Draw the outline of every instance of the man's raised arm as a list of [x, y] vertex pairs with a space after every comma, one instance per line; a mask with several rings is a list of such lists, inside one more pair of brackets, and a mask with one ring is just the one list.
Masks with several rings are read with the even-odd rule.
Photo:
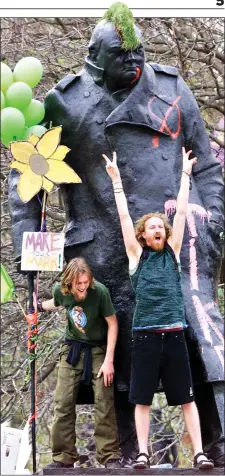
[[189, 194], [189, 178], [192, 171], [193, 165], [197, 163], [197, 158], [189, 159], [189, 157], [192, 151], [188, 151], [187, 154], [184, 147], [182, 148], [183, 158], [183, 163], [181, 179], [180, 187], [177, 199], [177, 203], [176, 212], [173, 222], [172, 235], [168, 240], [168, 242], [171, 246], [177, 258], [179, 258], [179, 256], [182, 244], [184, 232], [187, 209]]
[[120, 220], [123, 237], [127, 255], [129, 260], [130, 266], [132, 269], [139, 262], [140, 256], [142, 252], [142, 248], [138, 242], [135, 235], [134, 226], [129, 213], [126, 196], [125, 196], [119, 170], [117, 164], [117, 159], [116, 152], [113, 152], [113, 158], [112, 162], [104, 153], [103, 156], [106, 161], [106, 169], [108, 174], [112, 181], [117, 208]]

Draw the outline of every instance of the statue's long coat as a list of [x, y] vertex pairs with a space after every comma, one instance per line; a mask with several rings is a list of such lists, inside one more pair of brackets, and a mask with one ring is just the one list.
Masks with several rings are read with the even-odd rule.
[[[223, 379], [222, 362], [222, 320], [215, 301], [216, 291], [215, 287], [220, 266], [219, 237], [222, 221], [223, 184], [220, 164], [212, 156], [209, 142], [196, 101], [175, 68], [158, 65], [146, 65], [138, 84], [131, 89], [110, 93], [102, 84], [100, 71], [87, 61], [85, 68], [80, 74], [66, 76], [46, 97], [46, 119], [63, 127], [62, 143], [72, 149], [66, 159], [82, 179], [82, 183], [62, 186], [64, 195], [67, 217], [66, 242], [66, 254], [69, 258], [80, 255], [85, 257], [93, 270], [96, 278], [109, 287], [120, 324], [120, 334], [117, 364], [119, 384], [122, 391], [122, 382], [127, 382], [128, 330], [131, 326], [134, 298], [128, 274], [128, 263], [123, 242], [111, 181], [105, 169], [104, 153], [111, 157], [113, 150], [117, 151], [118, 163], [131, 216], [134, 221], [141, 216], [151, 211], [166, 211], [172, 223], [182, 171], [182, 146], [192, 150], [198, 161], [194, 167], [189, 202], [189, 211], [181, 255], [182, 277], [186, 316], [190, 326], [192, 343], [197, 344], [196, 358], [202, 370], [204, 380], [215, 381]], [[22, 231], [39, 230], [40, 205], [36, 198], [26, 205], [21, 203], [16, 192], [17, 171], [11, 173], [9, 195], [13, 226], [14, 243], [17, 256], [21, 254]]]

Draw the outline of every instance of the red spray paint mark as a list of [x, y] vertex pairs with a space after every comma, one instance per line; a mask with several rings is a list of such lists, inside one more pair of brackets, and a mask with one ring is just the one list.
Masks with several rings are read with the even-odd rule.
[[[148, 101], [148, 106], [149, 110], [154, 117], [160, 122], [161, 126], [159, 130], [161, 132], [167, 131], [170, 136], [172, 139], [176, 139], [180, 133], [181, 125], [181, 115], [179, 106], [177, 105], [178, 101], [182, 98], [179, 95], [173, 102], [166, 112], [166, 113], [163, 119], [162, 119], [158, 116], [152, 111], [151, 106], [156, 97], [151, 98], [149, 102]], [[174, 108], [177, 110], [177, 130], [174, 132], [171, 131], [167, 123], [168, 118]]]
[[152, 141], [153, 147], [157, 148], [159, 145], [159, 137], [157, 136], [153, 136]]
[[132, 84], [138, 80], [141, 74], [141, 69], [138, 67], [136, 67], [136, 75], [134, 79], [129, 83]]

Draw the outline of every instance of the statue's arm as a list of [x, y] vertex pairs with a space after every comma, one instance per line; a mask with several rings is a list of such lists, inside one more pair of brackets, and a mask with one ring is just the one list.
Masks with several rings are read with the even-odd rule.
[[47, 128], [56, 126], [61, 125], [65, 122], [65, 112], [64, 110], [62, 96], [60, 92], [56, 89], [51, 89], [47, 94], [45, 100], [45, 116], [42, 122]]
[[197, 157], [198, 161], [193, 170], [193, 177], [204, 206], [207, 211], [211, 212], [211, 217], [210, 221], [217, 224], [222, 227], [223, 225], [223, 186], [222, 171], [220, 163], [214, 156], [211, 149], [210, 143], [198, 105], [193, 95], [182, 79], [180, 77], [180, 93], [185, 108], [183, 111], [183, 130], [186, 149], [193, 151], [193, 155]]
[[9, 188], [8, 192], [9, 208], [11, 219], [12, 233], [12, 237], [15, 256], [17, 259], [21, 256], [22, 242], [23, 232], [28, 231], [39, 231], [41, 223], [41, 202], [43, 194], [42, 190], [40, 193], [27, 203], [22, 202], [17, 192], [17, 185], [20, 175], [15, 169], [10, 171], [9, 178]]
[[223, 201], [224, 187], [221, 166], [219, 162], [214, 156], [211, 149], [210, 143], [198, 105], [193, 95], [182, 79], [180, 78], [180, 82], [179, 93], [181, 97], [183, 106], [182, 116], [183, 118], [182, 131], [184, 135], [185, 146], [193, 151], [193, 155], [197, 157], [198, 161], [193, 170], [193, 179], [199, 195], [202, 201], [204, 207], [209, 214], [209, 221], [205, 228], [206, 236], [206, 241], [208, 252], [208, 259], [209, 267], [216, 283], [219, 278], [220, 266], [221, 266], [222, 248], [220, 234], [223, 230], [224, 205]]

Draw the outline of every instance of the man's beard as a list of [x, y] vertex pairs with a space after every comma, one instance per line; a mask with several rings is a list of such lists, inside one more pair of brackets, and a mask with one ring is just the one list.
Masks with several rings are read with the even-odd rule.
[[162, 243], [155, 243], [150, 247], [155, 251], [161, 251], [164, 247], [164, 243], [162, 246]]
[[158, 241], [154, 238], [152, 241], [152, 242], [150, 246], [154, 251], [159, 251], [163, 250], [163, 249], [165, 245], [166, 240], [165, 239], [161, 237], [160, 241]]
[[80, 293], [77, 291], [73, 292], [74, 298], [75, 296], [76, 301], [81, 301], [85, 300], [85, 299], [87, 296], [87, 291], [86, 289], [85, 294], [81, 293]]

